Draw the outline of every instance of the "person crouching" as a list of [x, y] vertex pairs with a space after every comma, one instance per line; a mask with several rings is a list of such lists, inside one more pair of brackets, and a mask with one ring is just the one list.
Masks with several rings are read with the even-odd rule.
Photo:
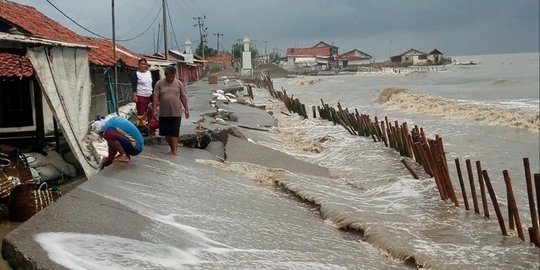
[[120, 162], [127, 163], [131, 161], [131, 156], [135, 156], [141, 153], [143, 149], [144, 141], [142, 135], [135, 125], [125, 118], [118, 116], [114, 116], [111, 118], [106, 120], [99, 135], [107, 141], [108, 149], [108, 156], [102, 164], [102, 168], [108, 166], [114, 162]]

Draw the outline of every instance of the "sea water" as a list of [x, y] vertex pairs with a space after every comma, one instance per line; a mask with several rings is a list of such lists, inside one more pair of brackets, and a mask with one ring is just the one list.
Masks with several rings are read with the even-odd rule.
[[[531, 226], [525, 182], [523, 158], [528, 158], [533, 173], [539, 173], [540, 90], [539, 85], [539, 53], [522, 54], [492, 55], [474, 56], [481, 64], [471, 66], [451, 65], [429, 72], [371, 73], [326, 77], [303, 77], [274, 80], [274, 88], [285, 90], [306, 105], [309, 115], [311, 106], [321, 104], [321, 99], [334, 108], [339, 103], [344, 107], [381, 119], [387, 116], [390, 121], [407, 122], [409, 127], [419, 125], [432, 139], [436, 135], [442, 136], [456, 194], [461, 198], [454, 160], [459, 157], [467, 186], [469, 204], [473, 208], [465, 168], [465, 159], [471, 159], [476, 180], [475, 161], [481, 161], [483, 169], [488, 171], [508, 228], [506, 192], [502, 174], [503, 169], [509, 172], [527, 239], [527, 227]], [[395, 257], [421, 255], [436, 265], [449, 268], [462, 267], [470, 268], [528, 269], [539, 266], [540, 256], [538, 249], [530, 249], [527, 243], [516, 244], [516, 232], [509, 229], [511, 237], [501, 237], [493, 208], [488, 198], [491, 219], [487, 220], [464, 209], [462, 198], [458, 208], [440, 203], [434, 181], [416, 180], [409, 176], [400, 161], [400, 156], [380, 143], [374, 143], [371, 139], [352, 136], [342, 128], [321, 120], [281, 117], [280, 126], [283, 141], [291, 141], [290, 137], [300, 137], [292, 141], [324, 141], [324, 150], [308, 155], [290, 148], [290, 152], [327, 167], [344, 182], [358, 188], [359, 192], [352, 197], [315, 191], [314, 196], [354, 208], [355, 220], [365, 228], [375, 228], [387, 237], [374, 244], [387, 250], [394, 250]], [[272, 147], [281, 148], [280, 143], [268, 143]], [[301, 185], [312, 186], [311, 179]]]
[[[501, 236], [492, 206], [490, 220], [465, 209], [460, 195], [460, 208], [440, 199], [434, 181], [411, 161], [421, 179], [414, 179], [403, 167], [399, 154], [373, 139], [350, 135], [344, 128], [323, 120], [283, 114], [283, 104], [274, 100], [266, 104], [278, 120], [278, 126], [267, 132], [243, 130], [251, 141], [328, 168], [332, 177], [320, 177], [266, 168], [249, 164], [198, 160], [194, 163], [173, 161], [147, 150], [138, 159], [144, 159], [145, 171], [155, 176], [142, 182], [131, 181], [136, 175], [120, 179], [112, 178], [100, 183], [89, 181], [82, 188], [119, 202], [150, 219], [153, 225], [140, 233], [143, 240], [100, 235], [59, 232], [39, 234], [36, 239], [48, 253], [50, 259], [70, 269], [412, 269], [418, 267], [438, 269], [535, 269], [539, 267], [539, 249], [519, 239], [513, 230], [509, 236]], [[423, 127], [430, 138], [437, 134], [442, 137], [456, 193], [460, 194], [453, 159], [460, 158], [464, 172], [464, 160], [480, 161], [489, 174], [506, 220], [506, 197], [501, 171], [507, 169], [511, 176], [523, 226], [530, 226], [522, 159], [528, 156], [533, 172], [539, 172], [539, 53], [524, 54], [474, 56], [481, 63], [474, 66], [449, 65], [436, 71], [406, 73], [362, 73], [340, 76], [275, 79], [274, 85], [277, 90], [282, 88], [308, 106], [320, 104], [322, 99], [333, 107], [338, 101], [345, 107], [367, 114]], [[257, 100], [269, 100], [268, 90], [255, 89]], [[162, 169], [166, 162], [168, 172]], [[276, 182], [281, 188], [272, 188]]]

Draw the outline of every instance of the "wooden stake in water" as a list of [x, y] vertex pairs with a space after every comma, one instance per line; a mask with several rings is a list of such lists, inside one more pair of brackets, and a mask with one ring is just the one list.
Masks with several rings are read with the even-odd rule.
[[463, 179], [460, 165], [459, 158], [456, 158], [455, 161], [456, 168], [460, 185], [464, 202], [465, 208], [467, 210], [469, 210], [469, 206], [466, 192], [465, 185]]
[[490, 217], [489, 212], [485, 190], [483, 178], [482, 169], [480, 161], [476, 161], [476, 167], [478, 175], [478, 179], [480, 187], [481, 196], [484, 214], [485, 219]]
[[508, 235], [506, 229], [503, 217], [499, 207], [499, 205], [494, 191], [490, 180], [488, 174], [486, 170], [482, 171], [483, 178], [485, 182], [487, 188], [492, 201], [493, 206], [495, 210], [502, 234], [502, 235], [506, 236]]
[[478, 204], [476, 191], [475, 187], [473, 174], [472, 167], [470, 159], [466, 159], [466, 164], [471, 191], [472, 201], [473, 199], [474, 212], [477, 214], [479, 214], [479, 206]]
[[536, 200], [537, 204], [539, 207], [537, 208], [538, 212], [539, 223], [540, 225], [540, 174], [534, 174], [534, 178], [536, 190]]
[[525, 171], [525, 177], [527, 189], [528, 198], [531, 217], [531, 221], [533, 230], [532, 235], [533, 243], [539, 246], [538, 229], [538, 218], [535, 205], [533, 190], [531, 175], [529, 160], [528, 158], [524, 158], [523, 160]]
[[[522, 227], [519, 215], [517, 206], [513, 192], [512, 186], [511, 183], [511, 178], [510, 178], [507, 170], [504, 170], [503, 173], [505, 184], [506, 184], [508, 203], [510, 210], [511, 216], [509, 216], [509, 222], [514, 221], [515, 221], [515, 225], [518, 233], [519, 238], [525, 241], [524, 237], [524, 233]], [[512, 225], [510, 227], [512, 230]]]
[[405, 159], [401, 159], [401, 161], [409, 172], [415, 179], [419, 179], [418, 175], [414, 172], [414, 171], [406, 161]]

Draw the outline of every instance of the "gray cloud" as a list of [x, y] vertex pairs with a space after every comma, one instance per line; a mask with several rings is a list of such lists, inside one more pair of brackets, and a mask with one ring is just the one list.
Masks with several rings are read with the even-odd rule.
[[[215, 33], [220, 33], [220, 48], [230, 48], [237, 40], [247, 36], [254, 41], [259, 51], [264, 51], [265, 44], [268, 52], [278, 47], [281, 51], [289, 47], [308, 47], [320, 41], [336, 44], [342, 53], [355, 48], [381, 59], [414, 48], [426, 51], [437, 48], [447, 55], [465, 55], [539, 51], [539, 2], [535, 0], [492, 1], [480, 0], [410, 0], [406, 1], [356, 0], [329, 1], [325, 0], [275, 0], [271, 1], [255, 0], [208, 0], [204, 1], [188, 0], [167, 0], [176, 38], [171, 37], [172, 47], [176, 49], [176, 42], [182, 50], [185, 39], [189, 39], [197, 45], [200, 37], [193, 18], [206, 15], [205, 23], [208, 28], [208, 46], [216, 48], [217, 44]], [[115, 0], [116, 34], [119, 39], [135, 36], [146, 28], [158, 14], [161, 0]], [[111, 0], [78, 1], [68, 0], [49, 0], [74, 19], [92, 30], [107, 36], [111, 36]], [[151, 53], [155, 50], [158, 31], [157, 24], [163, 22], [160, 14], [152, 29], [138, 39], [121, 43], [140, 52]], [[43, 0], [16, 0], [16, 2], [33, 6], [48, 16], [81, 34], [91, 35], [73, 24]]]

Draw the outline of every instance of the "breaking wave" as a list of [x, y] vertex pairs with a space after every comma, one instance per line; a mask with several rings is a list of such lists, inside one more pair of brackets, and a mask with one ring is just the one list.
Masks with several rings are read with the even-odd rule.
[[471, 103], [436, 96], [432, 96], [411, 92], [405, 89], [397, 88], [387, 88], [381, 92], [378, 99], [379, 103], [387, 108], [405, 110], [411, 112], [423, 113], [442, 116], [452, 119], [456, 119], [495, 125], [518, 127], [535, 131], [540, 131], [540, 115], [539, 111], [534, 109], [503, 106], [499, 104]]

